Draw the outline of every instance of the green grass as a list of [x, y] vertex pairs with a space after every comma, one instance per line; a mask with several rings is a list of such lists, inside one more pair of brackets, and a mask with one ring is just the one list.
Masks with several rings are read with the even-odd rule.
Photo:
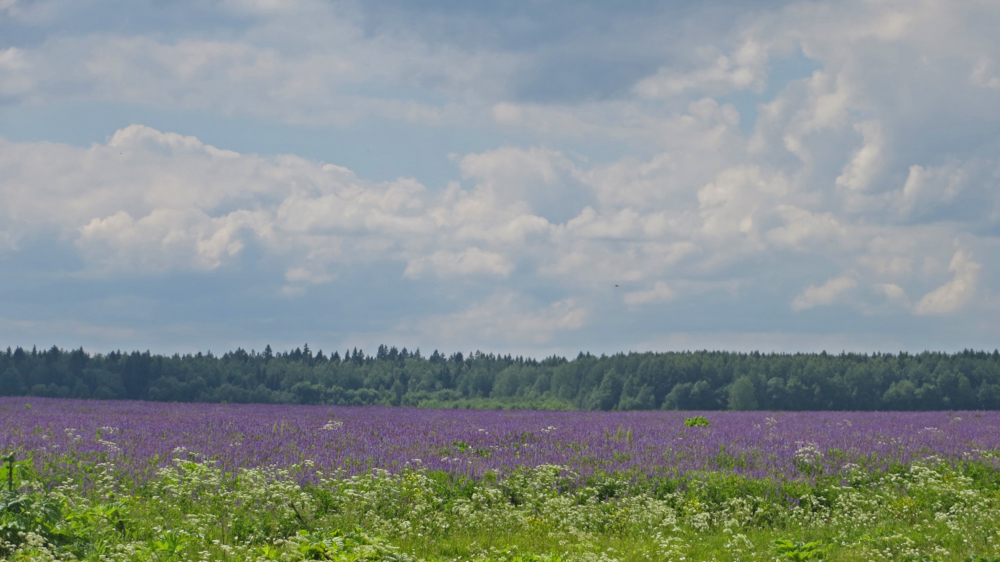
[[26, 462], [17, 466], [12, 478], [13, 490], [7, 489], [6, 465], [0, 472], [5, 489], [0, 495], [0, 557], [13, 560], [169, 561], [173, 560], [514, 561], [734, 561], [738, 560], [961, 561], [973, 556], [980, 562], [991, 562], [1000, 555], [1000, 487], [994, 470], [985, 464], [917, 464], [881, 475], [861, 471], [792, 482], [752, 480], [717, 471], [679, 480], [600, 475], [583, 481], [561, 467], [545, 466], [504, 477], [476, 480], [417, 469], [395, 474], [382, 472], [352, 477], [324, 473], [310, 485], [297, 484], [294, 474], [309, 467], [247, 469], [231, 475], [189, 458], [177, 458], [140, 486], [116, 473], [113, 464], [93, 463], [88, 474], [58, 481], [41, 481]]

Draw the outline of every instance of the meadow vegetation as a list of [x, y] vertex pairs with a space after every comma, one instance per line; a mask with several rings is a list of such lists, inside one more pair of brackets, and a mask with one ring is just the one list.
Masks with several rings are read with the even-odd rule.
[[[0, 553], [9, 560], [90, 560], [94, 561], [213, 560], [559, 561], [838, 560], [987, 560], [1000, 555], [1000, 479], [993, 467], [980, 462], [952, 463], [931, 459], [881, 473], [853, 465], [845, 474], [811, 475], [806, 461], [799, 481], [756, 480], [715, 471], [679, 479], [597, 474], [583, 480], [565, 467], [546, 465], [516, 471], [500, 479], [490, 475], [476, 479], [411, 466], [395, 474], [379, 470], [353, 476], [317, 471], [308, 463], [281, 468], [257, 467], [226, 473], [198, 455], [182, 451], [141, 485], [116, 472], [113, 463], [95, 463], [64, 479], [41, 480], [28, 463], [15, 463], [11, 488], [4, 490], [0, 520]], [[315, 476], [304, 484], [297, 476], [305, 472]]]
[[576, 562], [797, 560], [991, 562], [1000, 557], [1000, 443], [996, 413], [697, 413], [483, 412], [305, 406], [235, 406], [39, 400], [31, 404], [0, 398], [0, 448], [9, 452], [0, 471], [0, 558], [9, 560], [168, 561], [554, 561]]

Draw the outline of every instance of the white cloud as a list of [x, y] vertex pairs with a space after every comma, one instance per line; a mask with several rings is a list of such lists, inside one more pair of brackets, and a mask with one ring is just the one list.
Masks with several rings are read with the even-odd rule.
[[835, 303], [839, 297], [857, 286], [857, 281], [851, 277], [844, 276], [833, 278], [829, 280], [821, 286], [812, 285], [806, 288], [804, 292], [796, 297], [792, 302], [792, 309], [798, 311], [809, 309], [818, 306], [827, 306]]
[[573, 201], [587, 201], [589, 197], [588, 189], [575, 180], [580, 174], [573, 163], [560, 152], [544, 148], [524, 149], [509, 147], [464, 156], [458, 164], [464, 178], [474, 180], [483, 197], [490, 197], [500, 204], [520, 203], [527, 204], [530, 211], [536, 215], [558, 221], [572, 215], [579, 208], [579, 204], [574, 205]]
[[836, 178], [836, 185], [846, 187], [851, 190], [862, 191], [868, 189], [872, 181], [883, 165], [883, 151], [885, 147], [885, 139], [881, 129], [881, 125], [877, 122], [866, 122], [855, 125], [855, 129], [863, 135], [863, 145], [852, 157], [848, 164], [844, 168], [842, 174]]
[[[303, 295], [306, 287], [334, 282], [336, 269], [380, 262], [401, 264], [401, 278], [465, 279], [473, 283], [535, 276], [568, 295], [588, 296], [620, 282], [653, 288], [627, 293], [622, 299], [632, 310], [643, 304], [669, 301], [693, 273], [699, 283], [745, 284], [751, 255], [780, 263], [782, 251], [822, 256], [847, 268], [864, 267], [853, 275], [810, 288], [792, 300], [795, 311], [830, 303], [860, 281], [873, 286], [918, 286], [939, 273], [932, 269], [916, 270], [912, 264], [945, 261], [952, 251], [935, 241], [954, 232], [954, 226], [900, 227], [861, 224], [840, 208], [816, 212], [817, 199], [779, 171], [767, 171], [758, 166], [737, 166], [723, 170], [696, 191], [639, 207], [608, 203], [583, 206], [581, 212], [560, 223], [537, 216], [525, 199], [562, 201], [573, 194], [562, 190], [578, 177], [590, 177], [594, 169], [570, 161], [558, 151], [507, 149], [468, 155], [458, 160], [462, 172], [476, 183], [466, 190], [457, 184], [435, 193], [410, 178], [381, 183], [366, 182], [345, 168], [289, 156], [263, 157], [219, 149], [188, 137], [135, 125], [113, 134], [107, 144], [82, 149], [48, 143], [6, 143], [0, 153], [7, 248], [16, 249], [19, 239], [52, 227], [73, 242], [94, 271], [134, 270], [160, 272], [176, 269], [212, 270], [240, 260], [248, 244], [263, 252], [257, 259], [277, 260], [285, 270], [285, 295]], [[943, 296], [928, 296], [913, 310], [922, 312], [945, 309]], [[939, 291], [950, 294], [968, 285], [968, 274]], [[666, 275], [674, 280], [670, 288], [661, 280]]]
[[675, 294], [663, 281], [657, 281], [651, 290], [630, 292], [623, 297], [623, 302], [630, 306], [637, 306], [645, 304], [651, 304], [668, 302], [674, 299]]
[[761, 170], [760, 166], [742, 166], [721, 171], [714, 181], [701, 188], [698, 192], [699, 209], [703, 220], [702, 232], [709, 237], [721, 239], [742, 238], [750, 248], [760, 249], [761, 245], [757, 235], [762, 217], [772, 213], [778, 201], [786, 200], [794, 189], [781, 174], [769, 174]]
[[929, 167], [918, 165], [910, 166], [903, 188], [891, 194], [894, 206], [900, 215], [907, 218], [940, 210], [942, 206], [952, 203], [968, 184], [974, 171], [969, 170], [972, 166], [952, 159], [944, 165]]
[[534, 306], [520, 294], [506, 291], [499, 291], [484, 301], [474, 304], [465, 310], [452, 314], [429, 317], [418, 322], [415, 328], [404, 324], [397, 329], [404, 333], [418, 331], [423, 337], [456, 345], [470, 346], [504, 342], [541, 344], [550, 341], [555, 335], [565, 332], [578, 330], [587, 324], [589, 311], [572, 299], [564, 299], [539, 308]]
[[188, 266], [211, 269], [218, 267], [226, 259], [237, 255], [244, 246], [238, 236], [243, 228], [252, 229], [255, 223], [261, 223], [261, 217], [248, 211], [240, 211], [214, 219], [199, 211], [182, 211], [170, 209], [157, 209], [136, 221], [124, 210], [103, 219], [95, 218], [80, 228], [80, 236], [77, 243], [91, 258], [112, 268], [127, 265], [156, 271]]
[[[10, 59], [18, 64], [0, 64], [0, 92], [24, 102], [45, 103], [84, 99], [109, 102], [140, 104], [175, 110], [203, 110], [229, 114], [240, 114], [298, 124], [348, 124], [371, 115], [430, 125], [468, 120], [468, 112], [454, 105], [445, 106], [413, 100], [357, 94], [358, 87], [368, 84], [424, 90], [458, 98], [498, 93], [518, 56], [494, 52], [470, 53], [444, 45], [431, 46], [423, 39], [403, 32], [369, 36], [355, 18], [347, 17], [336, 7], [316, 4], [305, 9], [291, 9], [281, 18], [251, 29], [246, 35], [219, 39], [109, 34], [53, 37], [29, 48], [8, 52], [0, 61]], [[301, 37], [311, 34], [313, 40], [303, 45]]]
[[910, 308], [910, 301], [904, 289], [896, 284], [886, 283], [888, 284], [878, 284], [874, 285], [875, 289], [883, 293], [890, 304], [906, 308]]
[[1000, 89], [1000, 77], [994, 75], [990, 76], [989, 71], [992, 65], [992, 61], [988, 58], [982, 57], [976, 64], [970, 75], [970, 82], [975, 85], [995, 89]]
[[410, 260], [404, 272], [405, 277], [417, 279], [425, 275], [428, 271], [439, 277], [449, 277], [475, 275], [486, 275], [504, 278], [509, 276], [514, 266], [505, 256], [497, 253], [484, 251], [478, 248], [473, 247], [460, 252], [439, 251], [427, 256]]
[[937, 314], [946, 314], [954, 312], [970, 302], [974, 298], [977, 288], [978, 272], [982, 265], [973, 261], [969, 255], [959, 249], [954, 255], [949, 267], [950, 271], [954, 272], [953, 279], [922, 297], [915, 307], [915, 312], [920, 315]]
[[318, 271], [303, 267], [289, 268], [285, 274], [285, 279], [290, 282], [300, 282], [316, 284], [329, 282], [333, 280], [334, 276], [324, 271]]
[[[623, 41], [605, 55], [626, 61], [609, 71], [573, 63], [573, 56], [601, 63], [569, 42], [510, 48], [503, 38], [442, 33], [436, 22], [367, 20], [364, 5], [307, 2], [225, 2], [215, 16], [241, 18], [211, 31], [137, 33], [41, 31], [37, 41], [11, 42], [0, 51], [0, 97], [12, 115], [88, 101], [161, 109], [182, 119], [205, 114], [255, 118], [263, 131], [275, 122], [299, 124], [379, 146], [345, 125], [380, 116], [377, 143], [436, 142], [452, 154], [451, 178], [424, 184], [408, 177], [378, 183], [340, 166], [295, 156], [236, 153], [189, 136], [133, 124], [84, 149], [57, 143], [0, 141], [0, 258], [39, 244], [62, 244], [76, 253], [80, 270], [97, 277], [138, 270], [152, 277], [190, 270], [217, 276], [252, 266], [275, 277], [262, 293], [312, 296], [353, 276], [378, 275], [397, 292], [433, 286], [448, 307], [463, 312], [410, 323], [459, 339], [444, 323], [454, 320], [478, 336], [548, 342], [557, 333], [583, 330], [596, 314], [642, 316], [644, 305], [690, 298], [699, 311], [750, 306], [743, 299], [766, 299], [787, 313], [851, 300], [853, 313], [977, 315], [970, 303], [995, 299], [1000, 174], [994, 135], [1000, 116], [995, 97], [1000, 42], [992, 32], [1000, 12], [990, 4], [850, 1], [835, 5], [794, 2], [742, 15], [693, 35], [674, 34], [661, 42], [621, 19]], [[20, 22], [33, 3], [0, 1], [0, 13]], [[810, 287], [815, 270], [851, 272]], [[508, 286], [545, 297], [552, 307], [504, 289]], [[693, 290], [695, 286], [739, 287], [727, 293]], [[608, 290], [619, 282], [635, 290], [622, 294]], [[716, 312], [714, 321], [725, 326], [731, 317]]]
[[807, 210], [789, 205], [778, 205], [775, 210], [782, 218], [784, 225], [769, 230], [766, 234], [767, 240], [779, 246], [785, 246], [804, 251], [810, 251], [828, 244], [834, 244], [840, 248], [852, 246], [850, 229], [841, 224], [832, 213], [814, 213]]
[[734, 90], [754, 89], [759, 90], [763, 88], [766, 77], [766, 65], [768, 61], [768, 47], [750, 38], [741, 45], [730, 55], [719, 55], [702, 69], [680, 74], [675, 69], [668, 67], [660, 68], [657, 74], [641, 80], [634, 86], [634, 90], [638, 95], [648, 98], [658, 98], [678, 95], [688, 91], [697, 91], [721, 94]]
[[905, 256], [880, 256], [866, 255], [858, 258], [859, 263], [872, 269], [879, 277], [888, 278], [897, 278], [904, 277], [912, 273], [913, 269], [913, 258]]

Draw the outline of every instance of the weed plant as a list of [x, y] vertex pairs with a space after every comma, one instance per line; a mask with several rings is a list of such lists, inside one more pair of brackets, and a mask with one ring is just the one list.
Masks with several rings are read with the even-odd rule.
[[708, 419], [703, 416], [695, 416], [684, 419], [684, 426], [689, 427], [709, 427], [710, 423]]

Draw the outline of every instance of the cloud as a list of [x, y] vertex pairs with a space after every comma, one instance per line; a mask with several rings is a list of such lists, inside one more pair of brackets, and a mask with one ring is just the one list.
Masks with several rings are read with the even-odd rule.
[[627, 292], [623, 298], [623, 302], [630, 306], [637, 306], [645, 304], [651, 304], [668, 302], [674, 299], [675, 294], [663, 281], [657, 281], [652, 289], [644, 291]]
[[896, 284], [887, 283], [885, 284], [877, 284], [873, 287], [878, 291], [882, 292], [886, 297], [888, 303], [905, 308], [909, 308], [911, 306], [910, 301], [904, 289]]
[[[32, 268], [105, 282], [135, 274], [150, 282], [182, 275], [231, 282], [249, 295], [285, 296], [279, 309], [336, 295], [406, 295], [406, 301], [367, 309], [374, 329], [389, 333], [404, 320], [417, 333], [462, 339], [448, 321], [482, 340], [555, 343], [565, 333], [603, 343], [593, 325], [627, 325], [621, 345], [648, 337], [654, 304], [681, 301], [721, 334], [740, 329], [734, 318], [773, 309], [763, 333], [785, 334], [812, 321], [795, 311], [848, 302], [844, 314], [882, 314], [889, 329], [926, 335], [959, 333], [939, 316], [949, 315], [974, 337], [986, 303], [996, 301], [1000, 169], [995, 132], [1000, 122], [995, 96], [1000, 43], [991, 31], [1000, 11], [988, 4], [847, 1], [833, 6], [793, 2], [752, 9], [720, 3], [679, 16], [671, 9], [592, 7], [579, 17], [600, 22], [601, 56], [560, 15], [561, 3], [530, 8], [547, 14], [526, 31], [515, 17], [477, 7], [462, 11], [401, 7], [403, 16], [368, 4], [222, 2], [195, 25], [181, 16], [131, 28], [99, 16], [67, 27], [55, 12], [8, 0], [0, 9], [15, 32], [0, 53], [0, 132], [23, 139], [44, 138], [54, 125], [32, 136], [8, 124], [77, 110], [88, 118], [59, 120], [57, 128], [90, 128], [74, 143], [0, 139], [0, 258], [13, 280]], [[351, 150], [324, 147], [333, 136], [357, 153], [421, 143], [412, 171], [376, 182], [352, 162]], [[192, 136], [190, 123], [207, 117], [227, 134]], [[134, 110], [160, 126], [112, 126]], [[300, 147], [322, 136], [310, 154], [273, 154], [275, 146]], [[418, 180], [425, 165], [444, 169], [437, 181]], [[357, 327], [361, 312], [344, 313], [344, 322]], [[119, 17], [99, 1], [94, 12]], [[280, 324], [283, 312], [259, 313]], [[147, 15], [141, 5], [121, 17]], [[835, 277], [817, 284], [816, 271]]]
[[982, 57], [976, 64], [970, 75], [969, 79], [972, 84], [983, 87], [994, 89], [1000, 89], [1000, 77], [996, 76], [992, 76], [988, 73], [993, 62], [988, 58]]
[[[40, 229], [54, 228], [73, 240], [87, 258], [101, 267], [162, 271], [177, 268], [214, 269], [236, 259], [251, 242], [273, 255], [286, 257], [295, 263], [290, 271], [323, 271], [326, 264], [389, 260], [407, 263], [407, 277], [487, 274], [506, 278], [514, 266], [500, 249], [521, 247], [529, 237], [545, 233], [550, 223], [534, 215], [518, 196], [496, 196], [510, 186], [516, 187], [522, 177], [495, 177], [474, 190], [431, 194], [412, 178], [383, 183], [365, 182], [343, 167], [311, 162], [292, 156], [264, 157], [218, 149], [193, 138], [134, 125], [116, 132], [106, 145], [77, 148], [47, 143], [7, 143], [0, 155], [8, 240], [15, 246], [18, 239]], [[497, 250], [469, 246], [464, 240], [498, 246]], [[290, 281], [305, 279], [296, 273]]]
[[775, 210], [777, 201], [787, 200], [794, 187], [780, 174], [766, 173], [758, 166], [741, 166], [721, 171], [714, 181], [707, 184], [698, 191], [700, 213], [703, 220], [702, 233], [712, 239], [740, 239], [749, 248], [761, 249], [758, 233], [761, 220]]
[[[114, 133], [106, 144], [80, 148], [50, 143], [5, 143], [0, 160], [4, 180], [5, 237], [10, 248], [51, 227], [73, 243], [92, 271], [130, 270], [157, 274], [180, 269], [207, 271], [241, 263], [247, 247], [254, 247], [254, 260], [276, 261], [287, 285], [282, 290], [287, 296], [303, 295], [307, 286], [334, 283], [331, 271], [380, 263], [398, 263], [400, 281], [430, 278], [485, 284], [506, 279], [537, 279], [573, 298], [590, 298], [609, 283], [639, 283], [652, 289], [633, 291], [622, 298], [630, 308], [673, 299], [677, 286], [715, 284], [748, 286], [756, 270], [748, 256], [781, 261], [783, 252], [822, 256], [847, 268], [863, 266], [854, 276], [811, 287], [793, 299], [794, 311], [831, 303], [856, 283], [917, 287], [937, 273], [912, 268], [919, 261], [942, 261], [953, 251], [939, 243], [955, 226], [902, 226], [861, 224], [844, 209], [816, 210], [817, 200], [793, 177], [755, 165], [726, 168], [685, 198], [651, 199], [646, 207], [594, 202], [560, 223], [538, 216], [527, 200], [562, 202], [604, 166], [573, 163], [558, 151], [513, 148], [469, 154], [457, 160], [460, 172], [475, 183], [466, 189], [456, 182], [444, 191], [431, 191], [411, 178], [379, 183], [366, 181], [345, 168], [285, 155], [268, 157], [219, 149], [194, 138], [135, 125]], [[914, 310], [939, 310], [943, 305], [924, 304]], [[671, 287], [658, 279], [673, 278]]]
[[885, 139], [882, 133], [881, 126], [878, 122], [866, 122], [855, 125], [855, 129], [862, 134], [864, 139], [862, 147], [855, 152], [848, 164], [844, 168], [842, 174], [836, 178], [836, 185], [845, 187], [851, 190], [864, 191], [868, 188], [883, 164], [883, 157], [882, 153], [885, 147]]
[[[347, 125], [370, 115], [435, 126], [469, 117], [460, 107], [375, 95], [358, 95], [359, 88], [369, 84], [417, 89], [457, 98], [473, 95], [496, 94], [511, 71], [516, 55], [493, 52], [469, 53], [443, 44], [432, 48], [426, 40], [409, 33], [386, 33], [371, 37], [335, 5], [293, 8], [244, 35], [222, 39], [155, 35], [100, 33], [78, 36], [51, 37], [30, 47], [4, 51], [0, 59], [0, 93], [25, 103], [53, 103], [82, 99], [105, 102], [143, 104], [170, 110], [197, 110], [246, 115], [288, 123]], [[295, 35], [296, 28], [303, 33], [317, 32], [318, 41], [306, 46]]]
[[798, 311], [809, 309], [818, 306], [827, 306], [833, 304], [840, 296], [848, 291], [857, 287], [857, 281], [850, 277], [843, 276], [841, 277], [833, 278], [829, 280], [821, 286], [812, 285], [806, 288], [804, 292], [796, 297], [792, 302], [792, 309]]
[[925, 315], [936, 315], [952, 313], [969, 303], [974, 298], [977, 288], [978, 272], [982, 265], [971, 260], [971, 256], [960, 250], [955, 253], [949, 266], [949, 270], [955, 273], [953, 279], [922, 297], [915, 307], [916, 314]]
[[458, 164], [464, 178], [472, 179], [483, 195], [496, 199], [500, 203], [523, 203], [534, 214], [559, 223], [575, 215], [583, 203], [590, 199], [589, 189], [577, 181], [580, 174], [575, 165], [560, 152], [544, 148], [523, 149], [511, 147], [465, 155]]
[[452, 252], [440, 251], [428, 256], [410, 260], [403, 275], [410, 278], [419, 279], [428, 272], [440, 277], [447, 277], [473, 275], [487, 275], [505, 278], [509, 276], [514, 266], [507, 258], [497, 253], [484, 251], [473, 247], [461, 252]]
[[317, 271], [302, 267], [297, 267], [288, 269], [285, 274], [285, 279], [290, 282], [295, 283], [309, 283], [316, 284], [329, 282], [333, 280], [334, 276], [324, 271]]
[[171, 209], [157, 209], [136, 221], [124, 210], [102, 219], [95, 218], [80, 228], [80, 236], [77, 241], [78, 246], [94, 260], [112, 267], [126, 265], [152, 270], [164, 270], [179, 266], [213, 269], [239, 253], [245, 247], [241, 239], [242, 230], [252, 230], [265, 220], [261, 215], [242, 210], [217, 218], [212, 218], [199, 211], [183, 211]]
[[816, 213], [789, 205], [779, 205], [774, 209], [785, 223], [767, 231], [766, 236], [768, 241], [778, 246], [783, 246], [803, 251], [810, 251], [818, 247], [832, 244], [842, 248], [852, 245], [852, 231], [844, 225], [830, 212], [822, 213]]
[[897, 190], [891, 194], [893, 207], [904, 219], [915, 220], [924, 220], [955, 202], [973, 178], [983, 181], [989, 181], [977, 168], [977, 162], [961, 162], [953, 158], [941, 166], [910, 165], [902, 190]]
[[641, 80], [634, 86], [634, 90], [638, 95], [648, 98], [658, 98], [678, 95], [688, 91], [710, 92], [716, 94], [751, 88], [759, 90], [763, 88], [766, 78], [766, 65], [768, 61], [768, 48], [751, 38], [738, 47], [730, 56], [720, 54], [704, 68], [686, 73], [678, 73], [675, 69], [667, 67], [660, 68], [657, 74]]
[[[548, 342], [558, 334], [583, 328], [588, 321], [589, 311], [572, 299], [560, 300], [541, 307], [536, 307], [521, 294], [508, 291], [499, 291], [487, 299], [457, 313], [426, 318], [417, 323], [416, 329], [424, 338], [456, 345], [474, 346], [489, 343], [527, 343], [540, 344]], [[413, 332], [413, 328], [405, 324], [397, 328], [403, 332]]]

